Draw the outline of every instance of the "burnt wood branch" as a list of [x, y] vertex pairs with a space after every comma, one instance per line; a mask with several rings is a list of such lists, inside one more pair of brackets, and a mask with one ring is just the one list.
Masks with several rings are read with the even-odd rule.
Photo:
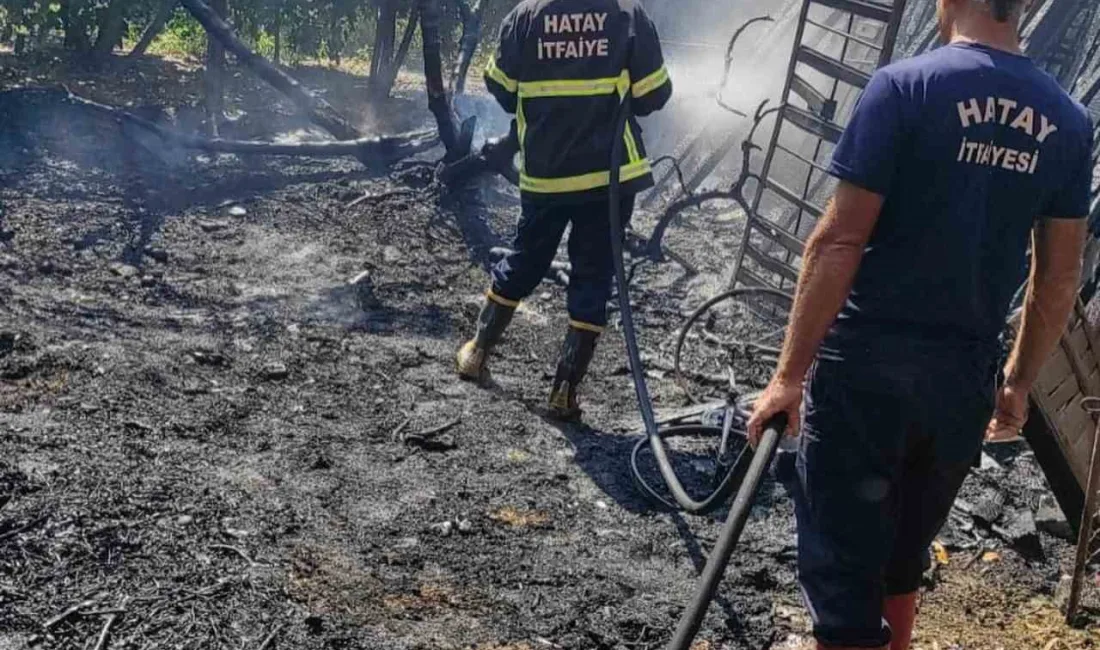
[[424, 70], [429, 109], [432, 113], [437, 123], [441, 140], [447, 152], [447, 162], [457, 160], [468, 154], [468, 151], [460, 151], [458, 132], [455, 125], [456, 120], [452, 112], [444, 84], [442, 68], [439, 0], [418, 0], [423, 48]]
[[361, 133], [356, 129], [331, 105], [305, 88], [295, 79], [244, 45], [234, 34], [232, 28], [208, 5], [201, 0], [180, 0], [183, 5], [203, 27], [211, 37], [216, 39], [243, 64], [265, 81], [288, 97], [297, 108], [309, 117], [311, 121], [324, 129], [340, 141], [353, 141], [362, 137]]
[[461, 184], [483, 173], [498, 173], [514, 186], [519, 186], [519, 174], [512, 161], [519, 150], [517, 130], [514, 123], [507, 137], [488, 139], [478, 152], [466, 156], [452, 163], [445, 164], [439, 172], [439, 180], [446, 185], [456, 185]]
[[430, 131], [421, 131], [399, 136], [373, 137], [347, 141], [284, 143], [275, 143], [255, 141], [243, 141], [208, 138], [182, 133], [155, 123], [123, 110], [80, 97], [69, 92], [65, 101], [109, 117], [121, 124], [136, 127], [179, 147], [217, 153], [329, 157], [352, 156], [373, 167], [385, 167], [399, 160], [434, 148], [439, 142]]

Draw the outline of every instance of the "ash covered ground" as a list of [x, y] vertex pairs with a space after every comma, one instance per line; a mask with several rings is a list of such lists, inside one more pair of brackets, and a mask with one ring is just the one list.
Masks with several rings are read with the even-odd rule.
[[[107, 625], [110, 648], [659, 648], [669, 638], [723, 518], [657, 513], [635, 490], [627, 464], [639, 424], [618, 328], [605, 337], [583, 394], [587, 427], [562, 427], [542, 419], [541, 410], [565, 321], [563, 288], [546, 282], [521, 311], [493, 362], [495, 387], [484, 389], [453, 379], [453, 352], [471, 330], [486, 280], [487, 248], [507, 241], [518, 207], [515, 191], [496, 178], [443, 197], [431, 184], [430, 167], [408, 163], [388, 172], [368, 172], [355, 161], [194, 155], [139, 147], [116, 125], [24, 92], [0, 93], [0, 350], [0, 647], [92, 648]], [[1073, 550], [1043, 513], [1041, 531], [1029, 532], [1026, 519], [1050, 501], [1040, 472], [1026, 448], [996, 449], [970, 480], [944, 539], [916, 648], [1021, 649], [1100, 646], [1095, 631], [1061, 627], [1057, 605]], [[776, 649], [807, 626], [794, 581], [793, 510], [780, 483], [768, 481], [696, 648]], [[675, 263], [642, 266], [632, 288], [656, 406], [669, 411], [688, 404], [667, 370], [681, 318], [713, 292], [737, 245], [741, 217], [731, 209], [689, 214], [666, 241], [703, 271], [692, 279]], [[199, 80], [179, 65], [152, 59], [94, 75], [50, 59], [23, 69], [6, 59], [4, 85], [65, 79], [95, 98], [119, 105], [153, 95], [172, 108], [196, 102]], [[240, 138], [304, 128], [265, 91], [237, 76], [233, 101], [246, 115], [233, 128]], [[409, 95], [366, 120], [381, 133], [427, 124], [425, 102]], [[326, 87], [354, 107], [357, 79], [315, 69], [301, 74]], [[679, 454], [686, 474], [706, 471], [705, 459]], [[655, 216], [642, 214], [635, 227], [646, 233]]]

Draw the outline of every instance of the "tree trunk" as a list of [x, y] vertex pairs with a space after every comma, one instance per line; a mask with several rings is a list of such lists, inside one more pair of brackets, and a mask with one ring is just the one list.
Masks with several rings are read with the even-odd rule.
[[418, 0], [423, 47], [424, 69], [429, 108], [436, 120], [441, 140], [444, 144], [449, 157], [464, 155], [457, 152], [458, 138], [455, 126], [455, 120], [451, 110], [443, 80], [441, 53], [439, 0]]
[[462, 24], [462, 35], [460, 41], [460, 53], [453, 71], [451, 81], [452, 100], [456, 97], [464, 94], [465, 85], [473, 58], [480, 43], [483, 21], [491, 0], [477, 0], [476, 6], [472, 7], [466, 4], [465, 0], [455, 0], [458, 6]]
[[91, 46], [87, 29], [87, 22], [84, 13], [86, 5], [85, 0], [68, 0], [62, 5], [61, 16], [64, 33], [64, 48], [79, 53], [86, 53], [90, 50]]
[[100, 23], [96, 42], [93, 48], [93, 55], [97, 58], [102, 58], [110, 55], [116, 46], [120, 42], [125, 24], [124, 19], [124, 11], [128, 0], [111, 0]]
[[281, 6], [277, 11], [275, 19], [274, 32], [274, 47], [273, 58], [276, 65], [280, 64], [282, 56], [282, 32], [283, 10]]
[[[224, 83], [226, 62], [225, 57], [225, 49], [218, 39], [208, 37], [204, 76], [204, 92], [207, 116], [208, 133], [216, 138], [219, 132], [220, 124], [224, 117]], [[210, 7], [223, 21], [228, 13], [228, 7], [227, 0], [212, 0]]]
[[26, 37], [21, 28], [24, 23], [24, 11], [26, 7], [26, 0], [15, 0], [8, 17], [9, 21], [7, 28], [14, 34], [13, 49], [15, 55], [22, 55], [26, 49]]
[[323, 128], [339, 140], [357, 140], [362, 135], [353, 127], [329, 104], [321, 98], [315, 96], [307, 90], [296, 80], [273, 65], [261, 56], [253, 52], [234, 36], [229, 25], [219, 17], [201, 0], [181, 0], [182, 3], [206, 30], [211, 37], [216, 39], [243, 64], [265, 81], [288, 97], [296, 107], [308, 116], [312, 122]]
[[377, 12], [376, 31], [371, 61], [369, 85], [368, 86], [371, 100], [381, 100], [387, 98], [391, 87], [384, 82], [391, 65], [392, 56], [396, 34], [396, 24], [398, 12], [398, 0], [381, 0], [382, 3]]
[[336, 11], [334, 6], [332, 16], [330, 20], [329, 31], [326, 48], [329, 61], [339, 66], [342, 59], [342, 51], [344, 46], [341, 21], [341, 17]]
[[397, 77], [407, 57], [418, 25], [419, 15], [415, 8], [410, 8], [410, 10], [402, 40], [394, 57], [383, 69], [379, 76], [379, 95], [373, 99], [382, 102], [390, 96]]
[[143, 56], [155, 38], [160, 34], [173, 12], [177, 4], [178, 0], [163, 0], [152, 20], [143, 32], [138, 42], [128, 56], [134, 58]]

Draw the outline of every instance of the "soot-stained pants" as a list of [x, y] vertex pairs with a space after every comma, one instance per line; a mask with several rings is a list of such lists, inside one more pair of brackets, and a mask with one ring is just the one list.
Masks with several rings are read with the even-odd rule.
[[789, 484], [796, 505], [799, 581], [813, 621], [815, 637], [827, 646], [878, 648], [890, 642], [890, 632], [883, 619], [884, 598], [917, 591], [929, 557], [929, 546], [947, 518], [956, 495], [980, 450], [984, 431], [994, 408], [994, 364], [963, 364], [940, 351], [915, 349], [913, 354], [889, 354], [893, 359], [867, 362], [818, 360], [812, 368], [805, 388], [804, 417], [794, 478]]
[[[489, 298], [508, 306], [514, 306], [533, 292], [549, 269], [567, 226], [571, 224], [568, 246], [568, 254], [572, 268], [567, 294], [568, 313], [572, 327], [600, 332], [607, 323], [607, 308], [614, 271], [613, 265], [607, 200], [596, 200], [580, 203], [557, 205], [544, 204], [524, 199], [513, 245], [513, 252], [498, 262], [492, 270], [492, 285]], [[630, 222], [634, 203], [633, 194], [621, 198], [620, 217], [623, 228]]]

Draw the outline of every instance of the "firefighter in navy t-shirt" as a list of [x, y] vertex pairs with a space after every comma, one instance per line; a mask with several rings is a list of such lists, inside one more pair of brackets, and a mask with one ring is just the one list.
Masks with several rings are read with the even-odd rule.
[[[819, 648], [908, 648], [915, 616], [918, 586], [932, 544], [983, 441], [1015, 438], [1026, 421], [1028, 391], [1057, 342], [1075, 299], [1089, 206], [1092, 130], [1088, 113], [1020, 51], [1017, 29], [1026, 0], [939, 0], [939, 17], [946, 47], [884, 68], [873, 75], [834, 154], [830, 172], [841, 180], [835, 196], [807, 244], [788, 333], [775, 377], [757, 402], [749, 437], [758, 442], [764, 422], [782, 411], [791, 419], [791, 434], [800, 433], [795, 491], [799, 579], [810, 611]], [[1025, 278], [1030, 243], [1031, 271], [1021, 327], [999, 391], [995, 385], [1001, 334], [1012, 297]]]
[[[620, 170], [622, 185], [620, 213], [624, 225], [630, 220], [635, 194], [654, 183], [636, 116], [645, 116], [665, 106], [673, 90], [656, 30], [639, 0], [524, 0], [503, 20], [498, 50], [486, 69], [486, 86], [506, 111], [515, 115], [521, 155], [520, 184], [522, 211], [511, 253], [493, 268], [491, 285], [479, 317], [477, 333], [458, 352], [457, 369], [461, 378], [483, 380], [488, 356], [509, 323], [519, 302], [533, 292], [552, 262], [567, 225], [572, 226], [567, 247], [572, 267], [568, 290], [569, 329], [562, 348], [550, 396], [550, 415], [560, 419], [575, 419], [580, 413], [576, 391], [594, 354], [596, 342], [605, 325], [613, 271], [608, 208], [609, 165], [612, 141], [622, 139], [627, 157]], [[623, 132], [614, 133], [617, 108], [628, 95], [632, 114]]]

